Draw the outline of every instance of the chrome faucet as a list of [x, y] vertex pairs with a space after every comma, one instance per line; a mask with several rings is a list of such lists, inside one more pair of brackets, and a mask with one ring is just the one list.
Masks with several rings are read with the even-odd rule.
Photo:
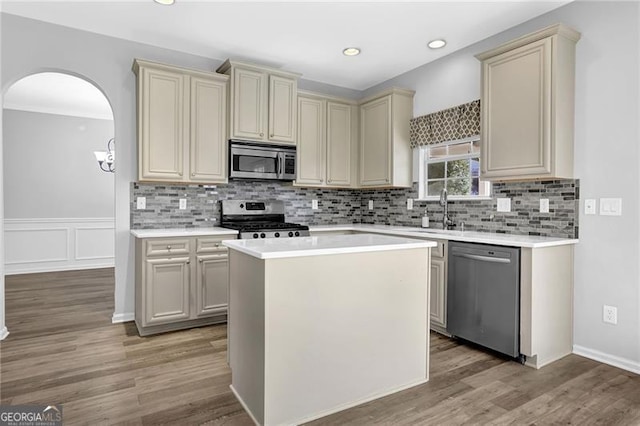
[[451, 227], [455, 226], [454, 222], [449, 218], [448, 209], [448, 197], [446, 188], [443, 188], [441, 192], [440, 197], [439, 204], [444, 207], [443, 216], [443, 229], [448, 229]]

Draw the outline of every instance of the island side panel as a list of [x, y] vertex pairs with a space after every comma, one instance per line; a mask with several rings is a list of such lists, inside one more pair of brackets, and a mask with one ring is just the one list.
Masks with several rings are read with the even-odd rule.
[[363, 253], [341, 254], [266, 260], [265, 280], [265, 425], [296, 424], [326, 415], [396, 391], [428, 381], [430, 248]]
[[259, 425], [264, 423], [264, 346], [265, 342], [264, 303], [264, 261], [234, 250], [229, 249], [229, 295], [228, 344], [230, 367], [232, 371], [232, 389], [244, 407]]

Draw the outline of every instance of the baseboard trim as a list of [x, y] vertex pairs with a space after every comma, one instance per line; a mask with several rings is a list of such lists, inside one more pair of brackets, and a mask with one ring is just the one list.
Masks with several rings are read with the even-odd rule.
[[573, 345], [573, 353], [588, 358], [638, 374], [640, 374], [640, 363], [624, 358], [608, 354], [602, 352], [577, 345]]
[[135, 314], [133, 313], [124, 313], [118, 314], [114, 313], [112, 317], [112, 323], [119, 323], [130, 322], [135, 320]]
[[19, 268], [11, 268], [12, 265], [5, 265], [5, 275], [16, 275], [36, 273], [53, 272], [77, 270], [94, 269], [111, 268], [115, 267], [115, 260], [110, 260], [112, 261], [97, 264], [77, 265], [62, 265], [37, 267]]
[[9, 334], [9, 333], [6, 326], [0, 330], [0, 341], [5, 339]]

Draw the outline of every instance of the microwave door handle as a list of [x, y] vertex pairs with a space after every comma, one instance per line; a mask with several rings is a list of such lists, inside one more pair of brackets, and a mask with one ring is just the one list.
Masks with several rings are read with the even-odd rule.
[[282, 169], [283, 158], [282, 160], [283, 153], [278, 153], [277, 158], [277, 172], [278, 178], [283, 178]]

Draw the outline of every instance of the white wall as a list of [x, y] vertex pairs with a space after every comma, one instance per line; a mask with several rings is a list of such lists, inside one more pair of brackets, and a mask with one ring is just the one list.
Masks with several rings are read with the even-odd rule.
[[[577, 44], [575, 142], [575, 172], [581, 183], [581, 198], [623, 197], [623, 217], [580, 216], [580, 242], [575, 251], [575, 282], [574, 339], [576, 352], [608, 361], [640, 372], [640, 228], [638, 224], [640, 192], [639, 103], [640, 8], [638, 2], [575, 2], [556, 10], [367, 90], [369, 94], [393, 85], [416, 90], [414, 115], [418, 116], [480, 98], [480, 65], [473, 55], [551, 24], [562, 22], [580, 31], [583, 37]], [[618, 306], [618, 326], [612, 326], [602, 322], [602, 304]]]
[[101, 171], [92, 152], [106, 150], [108, 140], [113, 137], [113, 121], [82, 117], [3, 109], [3, 142], [4, 160], [3, 167], [4, 181], [8, 183], [4, 189], [5, 219], [40, 218], [112, 218], [114, 213], [114, 174]]

